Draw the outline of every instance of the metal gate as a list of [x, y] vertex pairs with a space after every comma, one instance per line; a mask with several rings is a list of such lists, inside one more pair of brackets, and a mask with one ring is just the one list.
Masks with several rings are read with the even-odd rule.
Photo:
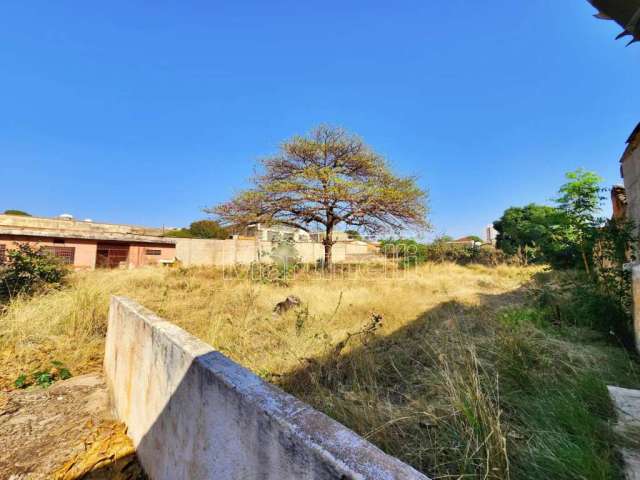
[[129, 245], [124, 245], [97, 244], [96, 268], [117, 268], [127, 265], [129, 256]]

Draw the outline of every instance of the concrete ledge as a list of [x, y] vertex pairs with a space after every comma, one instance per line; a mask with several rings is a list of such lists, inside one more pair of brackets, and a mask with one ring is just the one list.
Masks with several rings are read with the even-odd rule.
[[295, 480], [312, 479], [429, 479], [409, 466], [386, 454], [342, 425], [258, 377], [186, 332], [126, 298], [114, 296], [111, 301], [104, 365], [108, 386], [117, 415], [125, 423], [137, 449], [138, 459], [153, 480], [206, 479], [227, 480], [252, 479]]
[[53, 237], [75, 239], [114, 241], [176, 245], [176, 238], [142, 235], [130, 233], [91, 232], [70, 230], [70, 231], [59, 230], [11, 228], [0, 226], [0, 235], [22, 236], [35, 237], [44, 237], [49, 238]]
[[[627, 430], [632, 429], [636, 430], [640, 425], [640, 390], [627, 389], [613, 386], [607, 386], [608, 390], [617, 414], [618, 422], [615, 428], [616, 432], [623, 438], [627, 435]], [[625, 476], [627, 480], [640, 480], [640, 452], [623, 446], [620, 450], [624, 463]]]

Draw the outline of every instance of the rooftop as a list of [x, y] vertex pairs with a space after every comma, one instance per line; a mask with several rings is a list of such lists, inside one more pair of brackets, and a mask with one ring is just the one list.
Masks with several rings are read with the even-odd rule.
[[51, 237], [134, 242], [176, 244], [176, 239], [163, 237], [164, 229], [127, 225], [79, 221], [71, 219], [38, 217], [11, 215], [0, 214], [0, 234], [45, 237]]

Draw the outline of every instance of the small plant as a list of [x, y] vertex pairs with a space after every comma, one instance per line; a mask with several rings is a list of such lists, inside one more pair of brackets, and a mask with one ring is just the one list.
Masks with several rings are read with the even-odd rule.
[[55, 360], [51, 362], [54, 367], [52, 370], [52, 374], [58, 376], [61, 380], [65, 380], [69, 378], [72, 376], [68, 368], [66, 368], [62, 362]]
[[54, 380], [53, 376], [50, 372], [44, 371], [37, 371], [33, 374], [33, 378], [36, 385], [46, 388], [53, 384], [55, 380]]
[[31, 374], [30, 378], [25, 374], [20, 374], [14, 382], [14, 386], [19, 389], [23, 389], [35, 385], [45, 388], [49, 387], [55, 382], [59, 380], [65, 380], [72, 377], [70, 370], [60, 361], [55, 360], [51, 362], [53, 367], [45, 370], [38, 370]]
[[308, 321], [310, 316], [309, 313], [308, 305], [303, 308], [296, 309], [296, 320], [295, 327], [297, 336], [300, 336], [304, 327], [305, 323]]
[[24, 373], [18, 376], [18, 377], [14, 382], [14, 386], [19, 389], [27, 388], [25, 387], [28, 386], [28, 382], [27, 377]]

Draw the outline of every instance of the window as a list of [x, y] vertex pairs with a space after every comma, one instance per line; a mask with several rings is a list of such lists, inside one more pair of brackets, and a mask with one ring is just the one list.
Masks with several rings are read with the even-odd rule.
[[6, 259], [6, 247], [4, 244], [0, 244], [0, 265], [5, 263]]
[[75, 247], [44, 246], [42, 249], [48, 252], [55, 257], [61, 260], [62, 264], [72, 265], [74, 264], [75, 256]]
[[151, 256], [157, 256], [161, 255], [161, 250], [159, 249], [146, 249], [145, 254]]

